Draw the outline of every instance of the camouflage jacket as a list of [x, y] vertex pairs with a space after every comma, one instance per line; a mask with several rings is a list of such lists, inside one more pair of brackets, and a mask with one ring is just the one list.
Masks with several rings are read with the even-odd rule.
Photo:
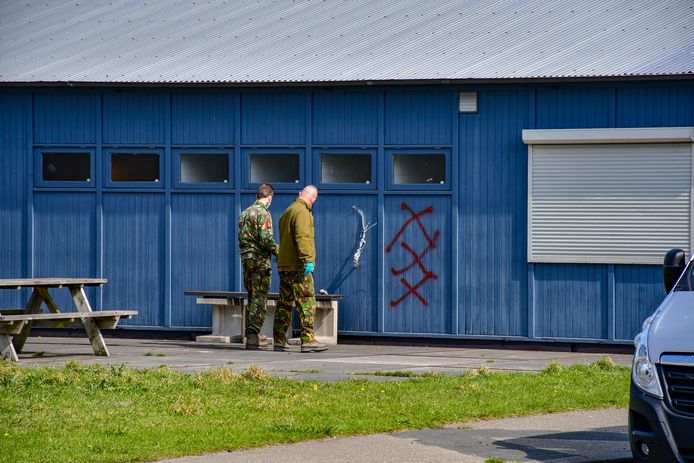
[[261, 201], [257, 201], [241, 213], [239, 220], [239, 229], [238, 238], [239, 250], [242, 260], [249, 259], [267, 259], [269, 264], [269, 259], [272, 254], [277, 254], [278, 245], [274, 242], [272, 217], [267, 207]]

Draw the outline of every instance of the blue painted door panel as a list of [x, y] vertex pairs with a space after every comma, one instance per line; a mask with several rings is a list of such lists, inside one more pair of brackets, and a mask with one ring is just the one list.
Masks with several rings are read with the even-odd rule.
[[[96, 264], [96, 206], [95, 193], [44, 192], [34, 194], [35, 270], [33, 275], [37, 277], [88, 278], [97, 277]], [[67, 290], [53, 290], [54, 296], [59, 306], [74, 310], [74, 305]], [[87, 288], [86, 291], [93, 309], [100, 309], [96, 304], [96, 288]]]
[[451, 333], [452, 312], [450, 308], [451, 282], [451, 197], [399, 195], [385, 197], [385, 218], [384, 231], [386, 280], [382, 283], [386, 302], [384, 322], [384, 331], [408, 333]]
[[172, 196], [171, 243], [171, 325], [175, 327], [211, 327], [211, 313], [209, 307], [199, 306], [193, 297], [182, 295], [187, 290], [212, 290], [227, 291], [232, 287], [235, 262], [232, 262], [234, 241], [233, 233], [236, 222], [234, 215], [234, 195], [224, 194], [176, 194]]
[[104, 226], [103, 253], [104, 277], [109, 281], [103, 288], [104, 307], [110, 309], [134, 309], [139, 311], [138, 316], [123, 322], [124, 325], [157, 326], [164, 326], [164, 303], [165, 299], [164, 282], [164, 195], [153, 193], [108, 193], [103, 196], [103, 222]]
[[377, 256], [380, 251], [377, 238], [378, 228], [372, 228], [367, 234], [367, 243], [361, 254], [358, 269], [353, 266], [353, 257], [359, 243], [361, 228], [361, 219], [351, 206], [358, 206], [364, 213], [367, 221], [373, 223], [377, 222], [377, 195], [321, 194], [314, 206], [314, 215], [316, 230], [317, 267], [314, 276], [317, 291], [322, 288], [331, 293], [343, 294], [344, 298], [339, 302], [338, 321], [338, 329], [349, 331], [375, 331], [378, 308], [379, 283], [377, 276]]

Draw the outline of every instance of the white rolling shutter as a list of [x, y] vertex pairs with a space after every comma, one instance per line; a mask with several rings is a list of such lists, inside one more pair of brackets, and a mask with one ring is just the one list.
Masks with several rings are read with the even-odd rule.
[[[529, 149], [529, 194], [528, 259], [532, 262], [661, 264], [665, 251], [674, 247], [690, 250], [691, 234], [692, 141], [659, 143], [624, 143], [625, 133], [632, 129], [613, 129], [616, 143], [604, 137], [597, 140], [586, 137], [588, 142], [581, 143], [572, 138], [572, 144], [558, 144], [556, 131], [524, 131], [524, 141], [531, 143]], [[551, 132], [544, 145], [537, 132]], [[575, 138], [577, 130], [567, 131]]]

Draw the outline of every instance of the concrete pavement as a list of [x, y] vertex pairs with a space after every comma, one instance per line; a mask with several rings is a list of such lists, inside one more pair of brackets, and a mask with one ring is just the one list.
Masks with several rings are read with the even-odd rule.
[[[21, 366], [62, 364], [70, 360], [78, 360], [86, 364], [122, 364], [138, 368], [149, 368], [166, 365], [175, 370], [194, 372], [212, 368], [231, 367], [240, 371], [253, 364], [276, 376], [298, 379], [335, 380], [355, 378], [383, 379], [373, 373], [381, 371], [435, 372], [457, 374], [485, 365], [493, 370], [516, 371], [538, 371], [544, 368], [553, 360], [567, 366], [578, 363], [587, 364], [598, 360], [606, 354], [560, 351], [511, 350], [484, 348], [400, 346], [386, 345], [337, 345], [322, 353], [299, 353], [299, 346], [291, 346], [290, 352], [246, 351], [241, 344], [206, 344], [192, 341], [106, 338], [111, 357], [96, 357], [86, 337], [30, 337], [20, 358]], [[617, 365], [631, 365], [631, 355], [609, 354]]]
[[496, 458], [503, 461], [556, 463], [605, 462], [621, 462], [630, 460], [629, 445], [626, 439], [626, 409], [609, 409], [596, 411], [564, 413], [451, 425], [442, 429], [430, 429], [320, 440], [241, 451], [235, 451], [167, 460], [160, 463], [261, 463], [273, 461], [285, 463], [321, 463], [330, 462], [353, 463], [375, 462], [384, 463], [457, 462], [466, 463], [484, 463], [485, 459]]
[[[254, 364], [275, 376], [306, 380], [333, 381], [354, 378], [384, 381], [401, 380], [406, 378], [377, 375], [384, 371], [434, 372], [458, 374], [483, 365], [498, 371], [539, 371], [553, 360], [567, 366], [578, 363], [587, 364], [601, 359], [605, 354], [561, 351], [511, 350], [485, 348], [358, 345], [339, 345], [321, 353], [301, 354], [296, 346], [289, 352], [247, 351], [237, 344], [203, 344], [191, 341], [107, 338], [111, 357], [95, 357], [86, 337], [30, 337], [20, 359], [20, 366], [59, 365], [71, 360], [78, 360], [86, 364], [123, 364], [137, 368], [149, 368], [167, 365], [174, 370], [192, 372], [229, 366], [239, 372]], [[447, 461], [478, 463], [490, 458], [519, 462], [583, 462], [628, 461], [627, 420], [626, 409], [557, 414], [453, 425], [443, 428], [330, 439], [170, 460], [169, 463], [221, 463], [278, 461], [303, 463], [346, 462], [390, 462], [397, 463]], [[631, 365], [631, 355], [609, 354], [617, 365]]]

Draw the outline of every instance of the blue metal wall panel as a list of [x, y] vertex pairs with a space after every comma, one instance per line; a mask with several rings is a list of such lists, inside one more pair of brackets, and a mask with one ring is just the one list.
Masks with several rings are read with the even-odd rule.
[[660, 85], [636, 84], [617, 88], [616, 109], [616, 127], [694, 126], [694, 83], [687, 83], [673, 83], [669, 85]]
[[353, 210], [352, 205], [359, 207], [364, 212], [366, 219], [372, 223], [377, 222], [377, 195], [327, 194], [320, 194], [314, 209], [316, 232], [317, 267], [314, 274], [316, 290], [323, 288], [329, 292], [343, 294], [344, 298], [339, 302], [338, 325], [339, 330], [356, 331], [375, 331], [379, 289], [380, 285], [377, 276], [377, 253], [381, 252], [376, 239], [378, 229], [371, 229], [367, 236], [367, 243], [362, 252], [358, 269], [353, 266], [353, 256], [358, 246], [361, 230], [361, 217]]
[[378, 107], [380, 103], [379, 93], [373, 92], [362, 92], [341, 90], [316, 91], [313, 95], [313, 112], [312, 117], [313, 125], [313, 144], [318, 145], [355, 145], [375, 145], [378, 141]]
[[384, 204], [385, 218], [383, 229], [385, 236], [385, 255], [386, 279], [382, 284], [386, 302], [384, 322], [384, 331], [404, 333], [451, 333], [452, 312], [450, 308], [451, 292], [450, 270], [451, 262], [451, 196], [440, 197], [431, 195], [386, 196]]
[[165, 140], [166, 128], [169, 123], [168, 118], [169, 94], [165, 92], [148, 90], [117, 90], [103, 93], [103, 144], [163, 144]]
[[479, 92], [478, 101], [479, 113], [461, 115], [459, 132], [460, 140], [460, 226], [459, 247], [460, 251], [459, 332], [465, 334], [526, 336], [527, 332], [527, 270], [526, 247], [527, 221], [527, 147], [521, 142], [521, 130], [532, 126], [532, 110], [533, 92], [516, 90], [488, 90]]
[[232, 145], [235, 141], [235, 119], [238, 94], [220, 91], [185, 91], [181, 92], [174, 92], [172, 98], [172, 144], [223, 145]]
[[95, 143], [97, 138], [96, 115], [99, 92], [80, 89], [49, 89], [36, 92], [34, 98], [34, 112], [33, 116], [34, 126], [33, 138], [35, 143], [54, 143], [58, 144], [81, 143]]
[[[9, 91], [1, 90], [0, 96], [0, 238], [0, 278], [15, 278], [28, 275], [26, 257], [28, 248], [26, 223], [27, 197], [27, 184], [30, 180], [27, 168], [31, 150], [28, 139], [31, 103], [31, 93], [14, 90]], [[4, 307], [21, 307], [26, 301], [20, 291], [0, 291], [0, 304]]]
[[267, 91], [243, 93], [241, 97], [242, 113], [242, 137], [241, 142], [245, 144], [262, 145], [287, 145], [304, 144], [306, 137], [306, 94], [302, 92], [289, 92]]
[[174, 194], [172, 198], [171, 253], [172, 296], [171, 311], [171, 325], [178, 327], [200, 327], [211, 326], [211, 313], [209, 308], [196, 305], [195, 298], [182, 295], [187, 290], [228, 290], [232, 288], [235, 264], [232, 260], [234, 243], [232, 226], [236, 225], [236, 220], [233, 216], [233, 195], [223, 194]]
[[613, 87], [597, 86], [558, 86], [539, 88], [536, 93], [536, 129], [582, 128], [614, 127], [614, 107], [615, 91]]
[[450, 122], [450, 116], [456, 109], [457, 102], [448, 91], [419, 90], [415, 91], [385, 92], [385, 144], [392, 145], [448, 145], [452, 143], [452, 128]]
[[[35, 277], [62, 277], [71, 276], [85, 278], [97, 278], [96, 265], [96, 201], [94, 193], [52, 192], [34, 193]], [[73, 308], [73, 303], [67, 290], [62, 291], [54, 290], [53, 295], [60, 307]], [[87, 294], [94, 310], [100, 308], [94, 306], [96, 300], [95, 296], [97, 289], [87, 287]]]
[[[135, 89], [131, 90], [36, 89], [33, 97], [22, 89], [0, 92], [0, 201], [1, 212], [0, 277], [11, 278], [46, 272], [82, 274], [99, 263], [99, 201], [93, 192], [30, 191], [32, 145], [94, 144], [98, 163], [101, 145], [133, 144], [162, 146], [165, 152], [178, 145], [233, 146], [237, 153], [249, 145], [291, 147], [305, 150], [306, 181], [311, 181], [312, 147], [324, 145], [425, 147], [450, 146], [458, 153], [459, 223], [459, 236], [452, 236], [452, 197], [449, 192], [393, 195], [380, 184], [375, 194], [351, 191], [322, 192], [315, 207], [318, 254], [315, 286], [345, 293], [338, 328], [350, 332], [383, 330], [387, 333], [415, 333], [629, 340], [663, 295], [657, 266], [557, 265], [527, 264], [527, 148], [521, 141], [522, 128], [555, 128], [694, 125], [694, 85], [688, 82], [636, 83], [477, 87], [479, 112], [459, 115], [458, 140], [452, 141], [457, 104], [454, 91], [419, 87], [380, 91], [368, 89], [282, 89], [226, 90]], [[186, 192], [165, 189], [160, 193], [103, 191], [103, 270], [109, 282], [102, 291], [106, 308], [136, 308], [142, 315], [123, 325], [164, 326], [170, 309], [171, 326], [208, 326], [209, 314], [195, 306], [193, 298], [182, 297], [184, 289], [206, 289], [218, 279], [225, 289], [242, 290], [239, 262], [231, 262], [237, 212], [255, 200], [252, 191], [234, 195], [210, 191]], [[440, 243], [421, 257], [424, 267], [438, 276], [416, 288], [426, 305], [399, 280], [415, 286], [421, 269], [416, 263], [401, 274], [391, 272], [411, 263], [418, 246], [424, 250], [428, 241], [417, 224], [411, 221], [401, 236], [396, 235], [410, 213], [401, 207], [403, 202], [415, 212], [432, 205], [434, 211], [421, 216], [427, 227], [440, 231]], [[358, 240], [358, 217], [350, 209], [354, 203], [374, 218], [383, 212], [383, 224], [373, 231], [359, 270], [350, 269], [353, 248]], [[59, 249], [49, 248], [57, 229], [69, 249], [90, 248], [74, 261], [66, 262]], [[276, 222], [297, 191], [278, 193], [271, 209]], [[10, 306], [25, 302], [24, 294], [0, 292], [0, 304]], [[453, 248], [458, 252], [459, 282], [449, 282]], [[459, 307], [453, 308], [452, 284], [458, 284]], [[171, 230], [166, 229], [167, 196], [171, 204]], [[380, 259], [384, 262], [386, 281], [378, 281]], [[98, 122], [99, 97], [104, 101], [101, 128]], [[382, 172], [386, 160], [378, 158], [375, 172]], [[87, 228], [72, 228], [71, 221], [88, 223]], [[374, 244], [389, 245], [389, 239], [396, 239], [389, 251]], [[210, 264], [207, 254], [222, 258]], [[170, 295], [166, 269], [171, 268]], [[378, 324], [381, 311], [385, 314], [384, 325]], [[239, 155], [232, 170], [240, 170]], [[278, 290], [276, 271], [272, 288]], [[456, 314], [459, 326], [451, 326]]]
[[164, 195], [153, 193], [106, 193], [103, 198], [103, 256], [104, 276], [109, 281], [103, 288], [104, 307], [110, 309], [134, 309], [139, 311], [138, 315], [130, 320], [122, 321], [123, 325], [164, 326], [163, 310], [165, 297], [164, 290]]
[[608, 337], [607, 323], [608, 311], [607, 288], [607, 265], [544, 264], [535, 266], [534, 274], [535, 278], [533, 299], [535, 300], [535, 333], [537, 337], [562, 338], [581, 338], [604, 339]]
[[665, 297], [662, 279], [662, 268], [658, 266], [636, 265], [615, 265], [615, 338], [623, 340], [632, 340], [639, 331], [644, 320], [653, 313]]

